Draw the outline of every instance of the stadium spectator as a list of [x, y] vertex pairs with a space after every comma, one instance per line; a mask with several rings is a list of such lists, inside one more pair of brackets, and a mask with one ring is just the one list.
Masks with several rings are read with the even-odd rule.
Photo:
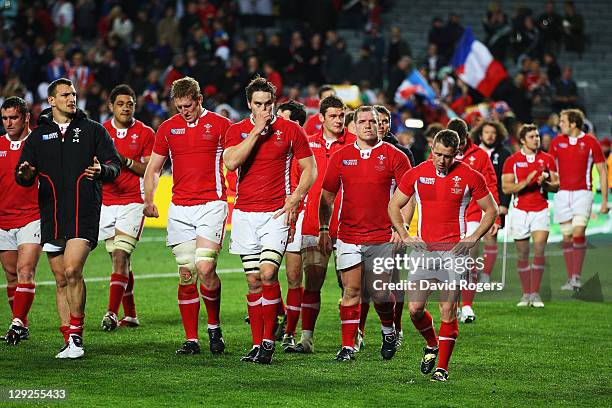
[[503, 63], [506, 59], [508, 49], [510, 43], [511, 27], [508, 21], [507, 15], [505, 14], [498, 2], [490, 2], [488, 9], [487, 14], [482, 23], [486, 35], [484, 43], [486, 44], [494, 58], [502, 62]]
[[578, 107], [578, 91], [576, 82], [572, 79], [573, 73], [571, 67], [564, 67], [561, 76], [554, 85], [555, 87], [555, 93], [553, 97], [553, 103], [552, 105], [555, 112], [559, 112], [564, 109], [574, 108]]
[[274, 67], [271, 62], [267, 61], [263, 63], [263, 72], [267, 80], [275, 86], [276, 90], [276, 94], [275, 96], [277, 99], [281, 97], [283, 90], [283, 81], [281, 75]]
[[564, 15], [562, 24], [563, 26], [563, 36], [566, 50], [577, 53], [581, 57], [584, 51], [585, 46], [584, 21], [582, 15], [577, 12], [573, 1], [566, 1], [564, 4]]
[[[197, 282], [200, 281], [200, 293], [206, 306], [208, 321], [209, 347], [212, 354], [224, 353], [225, 345], [220, 324], [221, 282], [216, 272], [216, 262], [223, 242], [228, 206], [225, 194], [225, 182], [221, 154], [224, 136], [231, 123], [228, 119], [202, 108], [203, 97], [198, 82], [188, 76], [175, 81], [171, 86], [170, 96], [179, 113], [159, 125], [150, 159], [144, 175], [144, 216], [159, 218], [159, 211], [153, 200], [164, 164], [168, 156], [172, 155], [173, 196], [168, 212], [168, 228], [167, 244], [171, 249], [179, 268], [178, 303], [186, 340], [176, 354], [200, 354], [198, 327], [200, 304]], [[180, 139], [169, 135], [183, 135]]]
[[367, 81], [375, 87], [379, 87], [382, 83], [382, 79], [381, 64], [372, 57], [370, 49], [366, 47], [362, 47], [360, 50], [360, 59], [353, 65], [352, 70], [351, 79], [352, 83], [360, 84], [364, 81]]
[[341, 38], [336, 41], [333, 49], [328, 50], [324, 65], [324, 75], [327, 82], [333, 84], [341, 84], [347, 77], [347, 73], [351, 73], [353, 64], [351, 56], [346, 49], [346, 42]]
[[395, 66], [391, 70], [389, 74], [388, 81], [387, 89], [385, 95], [389, 101], [393, 101], [397, 89], [402, 82], [412, 69], [412, 59], [408, 56], [402, 56], [397, 62]]
[[[455, 155], [459, 150], [460, 141], [457, 133], [451, 130], [441, 130], [434, 138], [432, 150], [433, 160], [428, 160], [410, 171], [402, 178], [389, 204], [388, 213], [394, 228], [399, 235], [403, 243], [414, 249], [410, 256], [433, 259], [443, 256], [453, 259], [467, 255], [470, 250], [491, 227], [497, 215], [497, 207], [491, 194], [487, 189], [483, 176], [465, 164], [454, 160]], [[447, 381], [449, 361], [458, 335], [457, 312], [457, 303], [460, 293], [459, 289], [453, 289], [441, 290], [439, 304], [441, 319], [441, 325], [437, 337], [431, 315], [426, 309], [427, 301], [431, 291], [415, 289], [409, 291], [409, 309], [412, 323], [426, 341], [420, 366], [422, 374], [429, 374], [434, 368], [439, 356], [437, 367], [432, 376], [433, 381]], [[423, 266], [412, 269], [408, 276], [409, 281], [414, 282], [425, 280], [445, 283], [465, 281], [465, 274], [458, 273], [459, 269], [455, 267], [440, 268]], [[456, 191], [465, 192], [484, 214], [477, 228], [463, 238], [463, 220], [459, 214], [465, 209], [465, 195], [452, 193]], [[420, 222], [417, 237], [411, 238], [405, 226], [411, 219], [404, 219], [401, 210], [413, 196], [418, 201]], [[446, 194], [438, 194], [437, 191], [446, 191]], [[429, 181], [418, 183], [417, 179]]]
[[537, 25], [541, 34], [541, 42], [544, 49], [551, 52], [558, 53], [562, 42], [563, 26], [563, 18], [555, 10], [554, 1], [548, 0], [545, 5], [545, 12], [539, 16], [537, 20]]
[[401, 29], [397, 26], [392, 26], [390, 30], [390, 35], [389, 44], [387, 50], [387, 71], [391, 70], [402, 56], [411, 56], [412, 52], [410, 46], [406, 40], [402, 38]]
[[[108, 307], [101, 324], [104, 331], [112, 331], [119, 327], [139, 327], [134, 298], [134, 278], [131, 261], [131, 256], [140, 238], [144, 223], [143, 211], [144, 207], [141, 191], [141, 181], [150, 158], [155, 137], [154, 131], [140, 121], [134, 118], [136, 94], [128, 85], [123, 84], [113, 88], [107, 101], [114, 116], [103, 124], [113, 140], [121, 162], [121, 173], [115, 181], [103, 184], [103, 195], [98, 240], [103, 241], [111, 259], [112, 269]], [[122, 303], [124, 310], [124, 316], [120, 321], [117, 314]]]
[[[24, 186], [30, 186], [38, 179], [40, 192], [38, 197], [41, 219], [41, 241], [48, 256], [51, 267], [56, 279], [58, 312], [63, 326], [70, 327], [61, 331], [70, 333], [66, 343], [55, 358], [83, 358], [83, 329], [86, 297], [83, 267], [90, 252], [97, 244], [103, 182], [113, 181], [119, 174], [119, 158], [108, 133], [100, 124], [89, 119], [82, 110], [77, 108], [75, 87], [68, 79], [61, 78], [49, 84], [48, 101], [51, 107], [41, 113], [37, 127], [27, 139], [15, 172], [16, 182]], [[57, 150], [63, 151], [58, 160]], [[71, 212], [68, 208], [74, 208], [76, 216]], [[72, 143], [62, 143], [68, 139]], [[70, 160], [62, 159], [69, 156]]]
[[31, 133], [29, 122], [30, 116], [24, 99], [14, 96], [4, 100], [0, 109], [3, 127], [6, 131], [5, 137], [0, 138], [0, 148], [5, 154], [0, 162], [0, 176], [3, 198], [0, 202], [0, 262], [5, 273], [8, 302], [11, 309], [11, 323], [7, 332], [3, 338], [8, 344], [15, 345], [29, 337], [29, 324], [27, 316], [34, 300], [36, 286], [35, 282], [36, 266], [41, 252], [40, 239], [40, 214], [38, 206], [38, 186], [37, 182], [26, 188], [16, 183], [13, 175], [26, 139]]
[[[509, 218], [510, 235], [515, 241], [517, 252], [517, 270], [521, 283], [523, 294], [517, 306], [521, 307], [530, 306], [540, 308], [545, 306], [540, 295], [540, 286], [545, 267], [545, 250], [550, 228], [550, 217], [545, 193], [558, 191], [559, 185], [559, 178], [555, 161], [552, 156], [540, 150], [540, 140], [536, 125], [526, 123], [519, 131], [519, 139], [522, 149], [510, 156], [504, 165], [501, 185], [504, 193], [514, 195], [514, 203]], [[533, 238], [534, 254], [532, 266], [529, 265], [530, 237]]]
[[172, 50], [177, 51], [180, 49], [182, 38], [180, 32], [180, 27], [175, 15], [175, 9], [169, 5], [165, 9], [164, 16], [157, 24], [157, 34], [158, 42], [165, 38]]
[[[247, 299], [253, 347], [242, 360], [262, 364], [271, 364], [275, 348], [275, 328], [278, 306], [281, 300], [281, 292], [278, 280], [278, 272], [287, 243], [289, 226], [295, 223], [298, 208], [316, 178], [317, 169], [303, 129], [297, 124], [273, 115], [276, 91], [271, 83], [259, 77], [249, 83], [246, 89], [247, 102], [252, 114], [249, 118], [231, 126], [226, 133], [223, 159], [228, 171], [238, 170], [237, 199], [232, 216], [232, 241], [230, 245], [230, 252], [241, 256], [246, 276], [248, 291]], [[278, 176], [284, 174], [289, 155], [294, 156], [302, 172], [299, 183], [290, 196], [285, 193], [289, 187], [287, 178]]]
[[304, 83], [313, 83], [319, 86], [324, 81], [322, 73], [323, 59], [323, 51], [322, 38], [320, 34], [316, 33], [310, 37], [310, 45], [306, 48], [304, 56], [305, 60], [305, 64]]
[[548, 52], [544, 52], [542, 64], [545, 69], [549, 79], [550, 83], [554, 84], [560, 78], [561, 74], [561, 69], [556, 59], [555, 54]]

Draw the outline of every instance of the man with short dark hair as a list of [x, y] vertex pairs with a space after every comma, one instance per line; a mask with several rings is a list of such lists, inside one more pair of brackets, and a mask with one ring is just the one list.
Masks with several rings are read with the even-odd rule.
[[[316, 133], [320, 130], [322, 125], [319, 113], [315, 113], [308, 118], [304, 126], [304, 129], [307, 135], [309, 136]], [[335, 96], [336, 94], [335, 89], [330, 85], [322, 85], [318, 91], [318, 95], [320, 103], [329, 96]]]
[[34, 299], [36, 286], [34, 281], [37, 263], [41, 252], [40, 239], [40, 215], [37, 196], [38, 190], [37, 184], [27, 187], [20, 186], [15, 181], [13, 174], [26, 139], [30, 134], [29, 121], [30, 117], [25, 100], [19, 97], [9, 97], [3, 103], [0, 109], [3, 126], [7, 133], [0, 138], [0, 188], [3, 198], [0, 202], [0, 260], [6, 276], [8, 299], [12, 314], [12, 321], [4, 339], [9, 344], [15, 345], [29, 336], [28, 321], [27, 316]]
[[[448, 365], [458, 333], [457, 308], [460, 290], [450, 284], [458, 285], [465, 280], [469, 250], [477, 244], [479, 239], [490, 229], [497, 215], [497, 206], [485, 183], [483, 176], [469, 166], [455, 159], [460, 145], [459, 135], [454, 130], [442, 130], [434, 138], [432, 149], [432, 160], [427, 160], [404, 175], [388, 206], [388, 213], [395, 229], [405, 244], [414, 249], [410, 256], [413, 261], [408, 280], [414, 287], [409, 287], [409, 309], [412, 322], [427, 342], [419, 368], [423, 374], [429, 374], [434, 368], [438, 354], [440, 359], [431, 380], [445, 382], [448, 378]], [[447, 285], [440, 290], [440, 307], [441, 326], [437, 337], [432, 317], [426, 309], [427, 301], [432, 292], [428, 287], [430, 283]], [[417, 238], [409, 237], [401, 210], [414, 195], [420, 218]], [[464, 215], [471, 200], [485, 213], [478, 227], [470, 235], [466, 231]]]
[[37, 127], [26, 140], [15, 174], [16, 182], [24, 186], [32, 186], [38, 177], [39, 189], [38, 200], [41, 218], [41, 239], [56, 280], [58, 298], [57, 303], [63, 329], [69, 335], [65, 345], [55, 357], [62, 359], [73, 359], [83, 357], [83, 330], [86, 296], [83, 268], [90, 251], [97, 245], [102, 197], [102, 182], [112, 182], [120, 173], [120, 160], [111, 138], [102, 125], [88, 118], [84, 112], [77, 108], [77, 95], [72, 81], [61, 77], [48, 86], [48, 103], [52, 106], [41, 113]]
[[415, 159], [413, 154], [410, 148], [401, 145], [394, 134], [390, 131], [391, 123], [391, 113], [385, 106], [381, 105], [374, 105], [374, 107], [378, 113], [380, 125], [378, 129], [378, 134], [379, 138], [383, 141], [391, 144], [397, 148], [401, 151], [406, 155], [410, 162], [411, 166], [415, 166]]
[[[154, 140], [154, 131], [148, 126], [133, 117], [136, 107], [136, 94], [126, 83], [115, 87], [110, 93], [108, 105], [114, 116], [103, 124], [111, 136], [119, 155], [122, 166], [121, 175], [111, 183], [105, 183], [103, 187], [103, 201], [98, 239], [104, 241], [113, 266], [110, 282], [109, 304], [101, 324], [104, 331], [114, 331], [118, 326], [137, 327], [139, 323], [136, 314], [134, 298], [134, 280], [130, 258], [140, 237], [144, 223], [141, 181], [150, 158]], [[124, 317], [119, 321], [117, 315], [121, 303], [124, 309]]]

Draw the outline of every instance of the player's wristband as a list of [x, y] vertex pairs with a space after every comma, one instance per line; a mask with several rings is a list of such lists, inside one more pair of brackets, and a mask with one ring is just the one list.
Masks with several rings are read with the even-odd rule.
[[329, 232], [329, 226], [325, 225], [321, 225], [319, 229], [319, 232]]
[[126, 158], [126, 162], [125, 164], [128, 169], [132, 169], [131, 168], [133, 164], [133, 160], [128, 158]]

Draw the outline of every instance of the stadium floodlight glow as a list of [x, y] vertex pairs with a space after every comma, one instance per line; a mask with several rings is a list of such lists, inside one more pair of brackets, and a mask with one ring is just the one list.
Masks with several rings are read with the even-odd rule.
[[424, 124], [422, 120], [418, 119], [414, 119], [410, 118], [412, 119], [407, 119], [405, 122], [405, 126], [408, 128], [420, 129], [424, 127]]

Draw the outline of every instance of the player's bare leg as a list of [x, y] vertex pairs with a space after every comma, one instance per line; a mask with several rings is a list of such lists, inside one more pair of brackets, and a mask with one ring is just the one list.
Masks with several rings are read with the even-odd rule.
[[[432, 315], [426, 309], [431, 291], [418, 289], [419, 281], [411, 282], [415, 284], [417, 289], [409, 291], [409, 310], [411, 321], [418, 332], [422, 335], [426, 342], [426, 346], [423, 349], [423, 357], [420, 363], [420, 369], [423, 374], [429, 374], [433, 369], [435, 365], [439, 346]], [[438, 282], [434, 280], [429, 280], [432, 282]]]
[[302, 353], [310, 353], [314, 352], [314, 343], [313, 334], [320, 308], [321, 300], [321, 289], [325, 281], [329, 257], [325, 256], [319, 251], [318, 247], [307, 247], [302, 250], [302, 255], [304, 275], [304, 289], [301, 306], [302, 320], [301, 329], [302, 327], [301, 338], [295, 348], [295, 352]]
[[200, 354], [198, 327], [198, 321], [200, 306], [200, 300], [197, 286], [198, 276], [195, 263], [196, 240], [194, 239], [173, 246], [172, 251], [178, 266], [179, 280], [177, 296], [178, 300], [178, 305], [186, 340], [180, 348], [176, 350], [176, 354], [187, 355]]
[[222, 246], [201, 236], [197, 236], [195, 257], [196, 267], [200, 281], [200, 293], [206, 306], [209, 340], [209, 346], [211, 353], [216, 354], [224, 353], [225, 345], [220, 325], [221, 282], [216, 272], [216, 267], [218, 255]]
[[437, 367], [432, 376], [432, 381], [446, 381], [448, 378], [448, 366], [458, 334], [457, 311], [457, 305], [460, 294], [459, 290], [454, 291], [440, 291], [440, 301], [439, 305], [441, 320], [442, 320], [439, 331], [439, 355]]
[[530, 275], [531, 291], [530, 306], [540, 308], [545, 306], [539, 294], [542, 278], [545, 268], [545, 250], [549, 233], [548, 231], [534, 231], [532, 234], [534, 245], [534, 253], [533, 262], [531, 266]]
[[115, 330], [119, 324], [117, 315], [128, 285], [130, 270], [130, 256], [135, 247], [137, 240], [124, 232], [116, 229], [114, 237], [107, 239], [105, 244], [111, 258], [113, 270], [111, 275], [109, 295], [109, 302], [107, 312], [102, 320], [102, 330], [109, 331]]
[[340, 314], [342, 338], [342, 347], [336, 357], [336, 361], [348, 361], [354, 359], [355, 339], [359, 323], [361, 295], [361, 288], [363, 268], [363, 263], [341, 270], [342, 282], [344, 290], [340, 307]]
[[286, 352], [290, 347], [294, 352], [295, 346], [295, 337], [297, 324], [301, 313], [301, 306], [304, 290], [302, 283], [302, 260], [301, 253], [297, 252], [286, 252], [286, 259], [285, 261], [288, 286], [286, 305], [286, 325], [284, 332], [282, 347]]
[[6, 250], [4, 251], [0, 251], [0, 262], [4, 271], [7, 285], [7, 297], [9, 306], [12, 314], [14, 297], [18, 281], [17, 276], [17, 251]]
[[63, 252], [48, 252], [47, 255], [49, 264], [52, 272], [53, 272], [56, 284], [56, 305], [60, 322], [60, 326], [59, 330], [63, 336], [65, 344], [68, 344], [70, 324], [70, 311], [67, 298], [67, 280], [64, 273], [64, 269]]

